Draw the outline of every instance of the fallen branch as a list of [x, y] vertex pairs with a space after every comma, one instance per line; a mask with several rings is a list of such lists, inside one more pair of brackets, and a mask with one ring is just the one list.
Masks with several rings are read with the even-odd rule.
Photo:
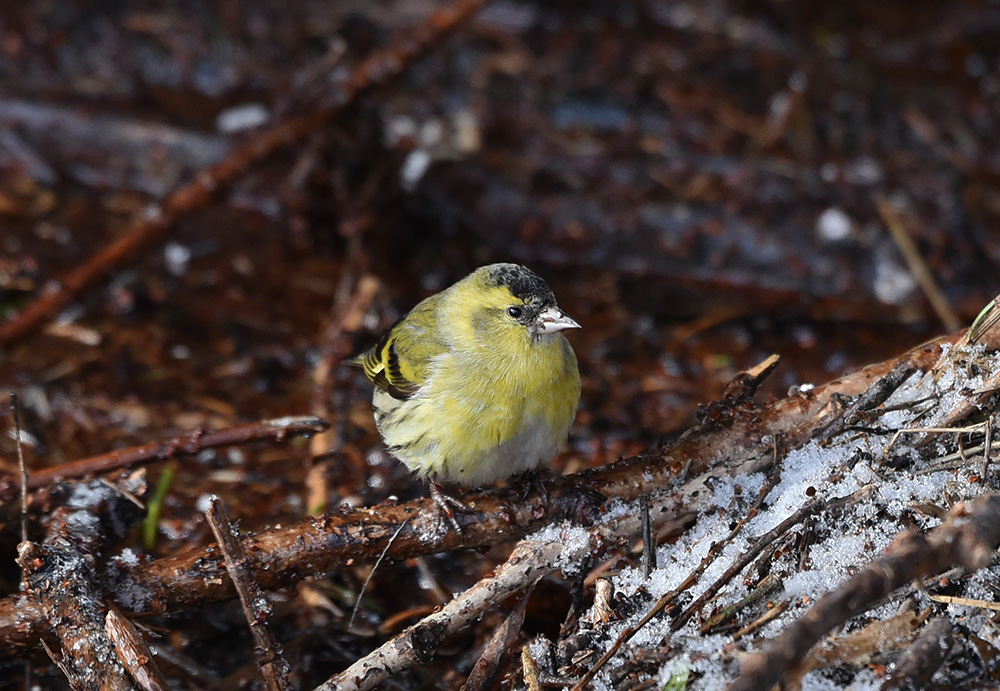
[[[59, 465], [32, 471], [27, 480], [28, 489], [37, 489], [61, 480], [75, 479], [111, 471], [124, 469], [177, 457], [195, 455], [206, 449], [238, 445], [261, 439], [283, 441], [289, 437], [319, 433], [327, 429], [328, 425], [324, 420], [310, 416], [291, 416], [248, 423], [216, 431], [197, 429], [170, 440], [130, 447]], [[12, 478], [0, 478], [0, 500], [9, 501], [8, 495], [17, 487]]]
[[71, 687], [92, 689], [111, 688], [126, 691], [137, 689], [116, 653], [113, 645], [106, 634], [104, 616], [101, 612], [99, 590], [88, 577], [94, 572], [92, 564], [88, 562], [76, 547], [60, 537], [44, 545], [24, 541], [19, 547], [17, 561], [22, 566], [28, 585], [28, 592], [37, 604], [61, 644], [53, 659], [64, 673]]
[[94, 556], [109, 536], [102, 531], [108, 527], [123, 529], [140, 518], [138, 509], [116, 489], [95, 480], [81, 488], [74, 508], [60, 507], [50, 519], [44, 544], [23, 541], [18, 548], [17, 563], [22, 567], [27, 585], [27, 595], [35, 604], [61, 645], [51, 654], [73, 688], [138, 689], [121, 661], [127, 654], [119, 654], [107, 631], [100, 587], [95, 581]]
[[226, 568], [237, 592], [254, 641], [254, 651], [261, 676], [268, 691], [286, 691], [291, 689], [288, 664], [282, 656], [281, 650], [267, 625], [269, 614], [262, 591], [249, 573], [247, 558], [225, 508], [218, 498], [213, 496], [210, 501], [210, 506], [205, 515], [223, 555]]

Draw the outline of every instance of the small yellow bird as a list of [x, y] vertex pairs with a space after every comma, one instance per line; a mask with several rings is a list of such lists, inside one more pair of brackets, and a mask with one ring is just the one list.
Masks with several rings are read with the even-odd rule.
[[562, 332], [580, 325], [560, 310], [549, 286], [531, 270], [516, 264], [502, 263], [483, 266], [443, 291], [420, 302], [379, 340], [376, 346], [350, 362], [361, 366], [374, 385], [373, 406], [376, 423], [388, 450], [418, 476], [430, 481], [433, 499], [449, 515], [439, 483], [446, 482], [472, 487], [533, 469], [552, 459], [567, 436], [579, 402], [581, 383], [575, 353]]

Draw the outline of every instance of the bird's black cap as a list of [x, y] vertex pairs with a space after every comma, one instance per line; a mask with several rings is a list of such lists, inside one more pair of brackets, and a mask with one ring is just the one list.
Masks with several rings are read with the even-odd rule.
[[514, 296], [524, 301], [537, 301], [544, 305], [556, 305], [556, 300], [554, 294], [545, 281], [532, 271], [523, 266], [510, 263], [492, 264], [488, 270], [489, 277], [498, 285], [507, 286]]

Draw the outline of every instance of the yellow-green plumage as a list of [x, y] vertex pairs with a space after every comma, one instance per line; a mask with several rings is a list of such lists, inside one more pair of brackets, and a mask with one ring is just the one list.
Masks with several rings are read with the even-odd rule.
[[368, 352], [355, 359], [376, 386], [373, 398], [376, 423], [389, 451], [417, 474], [432, 481], [474, 485], [489, 482], [537, 467], [551, 459], [565, 440], [574, 417], [580, 394], [580, 379], [573, 349], [560, 331], [579, 326], [559, 310], [549, 287], [529, 269], [514, 264], [496, 264], [483, 267], [440, 293], [423, 300]]

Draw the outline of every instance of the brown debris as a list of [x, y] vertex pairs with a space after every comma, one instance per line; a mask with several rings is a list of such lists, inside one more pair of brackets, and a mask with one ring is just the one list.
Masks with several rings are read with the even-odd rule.
[[[0, 421], [0, 584], [0, 677], [18, 676], [25, 659], [53, 677], [37, 643], [60, 650], [40, 603], [17, 591], [15, 491], [39, 482], [22, 513], [32, 540], [66, 521], [77, 476], [111, 474], [182, 452], [170, 490], [158, 502], [158, 544], [141, 548], [135, 530], [73, 543], [94, 564], [84, 584], [106, 607], [127, 675], [146, 688], [145, 634], [171, 687], [238, 688], [260, 683], [255, 647], [232, 594], [257, 585], [275, 608], [268, 625], [305, 689], [327, 679], [506, 562], [511, 541], [562, 516], [587, 519], [592, 535], [620, 500], [641, 496], [654, 507], [641, 539], [648, 578], [641, 581], [637, 533], [600, 546], [573, 581], [546, 576], [526, 609], [522, 630], [560, 636], [545, 655], [522, 650], [520, 674], [530, 689], [572, 686], [589, 670], [620, 691], [660, 686], [666, 664], [677, 671], [670, 685], [698, 689], [705, 667], [731, 680], [741, 655], [806, 611], [832, 580], [823, 563], [827, 548], [858, 550], [857, 574], [898, 529], [928, 530], [959, 501], [997, 488], [996, 355], [973, 347], [989, 316], [964, 339], [939, 339], [901, 359], [894, 354], [972, 316], [993, 293], [998, 251], [997, 76], [991, 30], [1000, 16], [987, 2], [910, 6], [635, 2], [272, 3], [227, 3], [11, 5], [0, 34], [0, 250], [0, 335], [26, 317], [49, 321], [0, 345], [0, 383], [23, 397], [23, 450], [32, 479], [18, 482], [8, 422]], [[573, 336], [585, 392], [568, 444], [554, 462], [565, 497], [556, 504], [502, 490], [467, 495], [481, 510], [461, 522], [461, 536], [427, 527], [425, 489], [380, 449], [364, 379], [339, 364], [421, 299], [483, 262], [524, 261], [550, 281], [563, 306], [585, 326]], [[830, 682], [891, 674], [891, 656], [852, 656], [848, 640], [889, 620], [885, 604], [907, 596], [956, 625], [958, 607], [988, 607], [996, 565], [904, 586], [846, 624], [842, 662], [812, 673]], [[488, 639], [511, 641], [516, 627], [484, 609], [478, 623], [453, 632], [383, 683], [389, 688], [460, 687]], [[213, 432], [306, 410], [331, 426], [305, 441], [201, 445]], [[951, 627], [955, 653], [934, 677], [995, 686], [995, 642], [970, 632], [984, 616]], [[234, 570], [213, 542], [203, 509], [217, 494], [247, 530], [231, 547], [247, 551]], [[431, 10], [488, 6], [449, 41]], [[838, 454], [828, 476], [784, 492], [812, 454]], [[968, 376], [969, 388], [889, 406], [890, 397]], [[787, 592], [736, 608], [750, 588], [778, 580]], [[906, 505], [888, 498], [917, 486], [941, 491]], [[724, 644], [705, 654], [697, 629], [713, 624]], [[656, 550], [661, 565], [684, 562], [665, 597]], [[807, 506], [809, 516], [775, 534], [770, 528]], [[866, 488], [848, 511], [823, 505]], [[326, 119], [290, 133], [298, 114]], [[39, 299], [61, 315], [52, 321], [37, 311]], [[145, 620], [138, 636], [126, 630], [136, 612]], [[693, 542], [700, 554], [688, 560], [676, 548]], [[769, 353], [781, 353], [781, 367], [767, 375]]]

